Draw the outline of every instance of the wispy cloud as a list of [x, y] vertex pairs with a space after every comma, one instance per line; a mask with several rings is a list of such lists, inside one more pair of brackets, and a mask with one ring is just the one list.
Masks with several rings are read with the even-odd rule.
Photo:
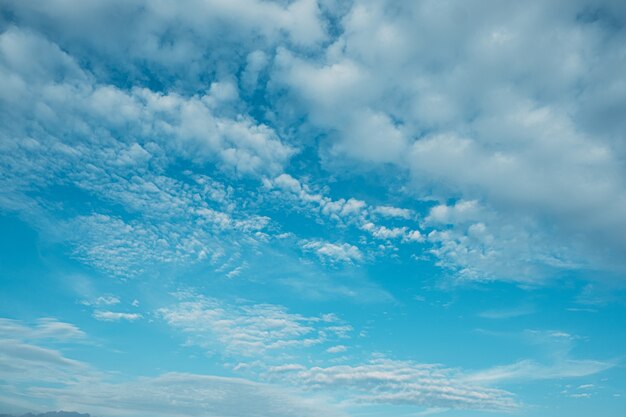
[[492, 384], [535, 381], [540, 380], [570, 378], [578, 378], [593, 375], [615, 367], [620, 361], [613, 359], [609, 360], [583, 359], [573, 357], [572, 352], [575, 343], [581, 337], [559, 330], [533, 330], [529, 329], [513, 337], [521, 342], [532, 345], [540, 346], [544, 352], [544, 360], [526, 359], [510, 364], [497, 366], [470, 374], [468, 379], [479, 383]]
[[54, 318], [39, 318], [32, 326], [22, 321], [4, 318], [0, 318], [0, 334], [3, 338], [8, 339], [12, 338], [28, 340], [46, 339], [56, 341], [68, 341], [84, 339], [86, 334], [76, 326], [70, 323], [60, 321]]
[[96, 381], [83, 387], [69, 386], [62, 388], [40, 388], [37, 393], [39, 397], [51, 399], [61, 407], [68, 409], [79, 409], [87, 411], [93, 415], [105, 415], [119, 417], [164, 416], [197, 416], [214, 415], [240, 417], [255, 415], [266, 417], [309, 416], [347, 416], [338, 408], [328, 404], [322, 399], [309, 396], [294, 391], [271, 386], [242, 379], [184, 373], [167, 373], [152, 377], [142, 377], [129, 382], [113, 383], [102, 381]]
[[118, 312], [102, 310], [95, 310], [93, 314], [94, 318], [101, 321], [108, 321], [112, 322], [117, 321], [134, 321], [142, 318], [142, 314], [136, 313]]
[[285, 350], [309, 347], [347, 337], [353, 328], [332, 314], [316, 316], [307, 316], [291, 313], [283, 306], [267, 304], [229, 304], [221, 301], [200, 296], [193, 296], [172, 306], [159, 309], [158, 314], [171, 326], [187, 335], [189, 343], [205, 347], [215, 347], [230, 355], [249, 357], [256, 357], [269, 351], [278, 352]]
[[127, 417], [141, 417], [147, 414], [157, 416], [191, 416], [218, 415], [241, 417], [253, 414], [261, 416], [317, 416], [321, 414], [331, 416], [346, 416], [341, 410], [321, 398], [295, 391], [243, 379], [187, 373], [168, 373], [155, 376], [135, 378], [121, 382], [104, 371], [99, 371], [85, 363], [69, 358], [58, 351], [18, 340], [5, 338], [6, 332], [17, 326], [29, 329], [36, 334], [40, 329], [15, 321], [10, 321], [11, 328], [5, 326], [0, 329], [3, 337], [0, 343], [0, 378], [4, 380], [0, 401], [4, 404], [17, 404], [26, 409], [37, 407], [80, 410], [95, 415]]
[[90, 300], [81, 300], [81, 304], [88, 306], [101, 306], [101, 305], [105, 306], [116, 305], [122, 301], [116, 296], [106, 295], [104, 296], [100, 296], [94, 299]]
[[468, 380], [459, 371], [432, 364], [424, 364], [380, 358], [356, 365], [343, 365], [327, 367], [314, 367], [306, 369], [291, 368], [287, 370], [279, 369], [280, 374], [290, 371], [289, 377], [292, 382], [312, 389], [327, 390], [341, 393], [356, 402], [378, 404], [417, 405], [431, 407], [510, 411], [520, 406], [509, 392], [491, 388], [486, 388]]
[[[2, 318], [0, 322], [0, 378], [10, 382], [6, 387], [11, 387], [11, 391], [19, 390], [15, 384], [48, 383], [62, 381], [66, 383], [74, 383], [87, 380], [95, 375], [95, 371], [85, 363], [68, 357], [57, 347], [60, 345], [65, 346], [69, 343], [82, 343], [86, 337], [85, 333], [75, 326], [69, 323], [61, 322], [51, 318], [38, 319], [33, 325], [21, 321]], [[55, 343], [54, 348], [45, 345]]]
[[492, 319], [506, 319], [524, 316], [532, 314], [536, 311], [534, 307], [529, 305], [520, 306], [506, 309], [501, 309], [487, 310], [479, 313], [478, 316], [483, 318]]
[[478, 372], [470, 376], [469, 380], [479, 383], [491, 384], [507, 382], [532, 381], [546, 379], [575, 378], [593, 375], [611, 368], [615, 366], [615, 362], [608, 362], [592, 360], [586, 360], [564, 359], [551, 364], [542, 364], [532, 360], [525, 360], [509, 365], [499, 366], [483, 371]]

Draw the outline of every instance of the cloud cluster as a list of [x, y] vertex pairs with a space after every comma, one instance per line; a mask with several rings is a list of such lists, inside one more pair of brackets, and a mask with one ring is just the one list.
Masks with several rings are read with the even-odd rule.
[[309, 251], [313, 252], [323, 261], [327, 261], [331, 263], [350, 263], [362, 261], [363, 256], [358, 247], [347, 243], [335, 243], [320, 241], [301, 241], [301, 246], [304, 251]]
[[[534, 2], [528, 7], [506, 4], [424, 2], [399, 6], [388, 2], [357, 1], [343, 6], [332, 1], [301, 0], [287, 3], [253, 1], [237, 13], [239, 2], [193, 2], [193, 7], [172, 7], [160, 2], [99, 2], [69, 10], [65, 1], [4, 3], [0, 40], [2, 171], [2, 208], [24, 212], [40, 204], [45, 212], [60, 202], [29, 200], [33, 193], [48, 194], [53, 187], [74, 187], [130, 210], [174, 211], [186, 208], [170, 196], [150, 194], [161, 182], [179, 183], [174, 169], [182, 160], [197, 170], [216, 169], [234, 178], [265, 178], [266, 185], [292, 195], [293, 210], [309, 205], [326, 218], [353, 225], [380, 241], [426, 242], [441, 266], [466, 279], [539, 282], [573, 269], [623, 271], [626, 192], [621, 114], [626, 98], [622, 72], [613, 70], [624, 66], [624, 29], [610, 18], [624, 11], [614, 2]], [[358, 198], [330, 199], [287, 174], [293, 155], [312, 144], [327, 169], [349, 162], [359, 172], [378, 169], [402, 179], [403, 196], [451, 205], [473, 201], [480, 207], [468, 225], [459, 220], [440, 225], [427, 241], [423, 228], [435, 224], [412, 224], [417, 217], [413, 211], [384, 204], [369, 206]], [[203, 212], [211, 222], [235, 225], [230, 212], [207, 206]], [[406, 221], [405, 225], [380, 224], [376, 221]], [[130, 30], [111, 30], [132, 21]], [[212, 250], [197, 249], [207, 257]]]
[[325, 367], [274, 369], [274, 373], [288, 376], [293, 383], [301, 384], [311, 389], [323, 389], [338, 392], [342, 395], [349, 395], [357, 402], [380, 404], [415, 405], [433, 407], [506, 411], [511, 411], [519, 406], [511, 394], [505, 391], [481, 386], [477, 383], [466, 379], [460, 372], [437, 365], [416, 363], [379, 358], [366, 363], [355, 365], [341, 365]]
[[[623, 123], [618, 116], [626, 101], [623, 71], [625, 30], [611, 19], [623, 16], [623, 9], [614, 2], [533, 2], [527, 8], [509, 3], [444, 3], [433, 1], [399, 5], [388, 2], [357, 2], [341, 20], [342, 31], [325, 50], [323, 57], [312, 59], [284, 50], [277, 55], [274, 80], [285, 86], [311, 125], [327, 134], [321, 152], [328, 161], [349, 157], [360, 170], [390, 165], [411, 176], [410, 191], [417, 197], [433, 198], [443, 202], [455, 199], [480, 202], [488, 213], [497, 213], [497, 220], [486, 218], [481, 222], [495, 234], [493, 249], [499, 255], [470, 266], [466, 257], [454, 257], [446, 239], [434, 243], [443, 262], [459, 271], [470, 271], [473, 278], [519, 280], [518, 267], [528, 270], [520, 273], [542, 279], [559, 273], [541, 270], [554, 268], [554, 255], [537, 250], [507, 272], [498, 262], [515, 262], [517, 254], [506, 235], [517, 236], [518, 246], [561, 247], [580, 242], [571, 252], [560, 254], [565, 271], [577, 260], [606, 271], [625, 268], [620, 255], [624, 250], [626, 193], [623, 138], [613, 129]], [[469, 253], [480, 253], [481, 243], [463, 235]], [[612, 98], [603, 103], [599, 98], [600, 90]], [[537, 237], [535, 231], [547, 230]]]
[[[74, 57], [61, 50], [58, 45], [45, 38], [21, 28], [10, 27], [0, 35], [0, 49], [2, 53], [1, 70], [8, 80], [0, 98], [6, 111], [3, 118], [5, 146], [23, 152], [28, 150], [42, 158], [52, 159], [51, 151], [63, 158], [57, 163], [86, 162], [87, 152], [106, 152], [108, 146], [125, 147], [129, 150], [115, 161], [119, 165], [130, 165], [145, 162], [151, 157], [150, 148], [160, 147], [164, 151], [195, 162], [219, 162], [241, 174], [278, 171], [294, 151], [280, 140], [272, 129], [256, 122], [244, 113], [233, 113], [230, 109], [237, 106], [237, 89], [227, 81], [212, 83], [204, 93], [186, 96], [174, 92], [164, 93], [140, 87], [125, 89], [97, 82], [92, 74], [81, 68]], [[33, 67], [25, 57], [38, 54], [41, 58], [37, 67]], [[39, 168], [56, 168], [53, 160], [40, 160]], [[21, 138], [31, 135], [27, 150], [20, 146]], [[28, 111], [29, 107], [35, 109], [33, 123], [27, 123]], [[31, 132], [23, 131], [29, 126], [35, 129]]]
[[345, 416], [338, 409], [324, 404], [320, 399], [308, 398], [290, 391], [242, 379], [183, 373], [168, 373], [153, 377], [143, 377], [130, 382], [114, 383], [102, 382], [63, 389], [53, 388], [40, 388], [39, 396], [53, 398], [56, 403], [63, 407], [85, 410], [94, 415], [104, 415], [113, 417], [172, 416], [178, 417], [215, 415], [233, 417], [255, 415], [260, 417], [317, 416], [321, 414], [331, 416]]
[[134, 321], [139, 319], [143, 316], [141, 314], [137, 313], [118, 312], [103, 310], [97, 310], [93, 312], [93, 316], [96, 320], [113, 322], [125, 320], [123, 321]]
[[[156, 416], [194, 416], [215, 415], [235, 417], [248, 416], [252, 414], [265, 417], [284, 416], [315, 416], [319, 415], [344, 416], [340, 411], [317, 398], [281, 388], [237, 378], [231, 378], [196, 374], [168, 373], [150, 377], [136, 378], [121, 382], [85, 363], [67, 357], [58, 350], [47, 348], [39, 345], [47, 339], [66, 342], [77, 337], [76, 331], [68, 333], [67, 328], [76, 329], [73, 325], [50, 319], [41, 319], [34, 327], [19, 321], [2, 319], [0, 323], [0, 377], [3, 381], [0, 396], [0, 405], [14, 409], [34, 410], [40, 408], [75, 409], [95, 415], [127, 417]], [[21, 338], [37, 339], [35, 344]]]
[[[206, 275], [220, 274], [232, 282], [258, 269], [304, 294], [335, 294], [363, 301], [368, 290], [374, 299], [393, 299], [384, 291], [351, 278], [352, 266], [389, 258], [430, 260], [459, 281], [514, 281], [528, 286], [580, 271], [624, 274], [626, 243], [626, 117], [626, 7], [617, 1], [560, 0], [523, 2], [426, 0], [421, 2], [308, 0], [191, 0], [183, 5], [160, 0], [68, 2], [64, 0], [0, 0], [0, 213], [16, 214], [46, 239], [61, 244], [73, 258], [108, 275], [125, 278], [202, 266]], [[86, 335], [74, 325], [46, 317], [31, 324], [0, 318], [0, 402], [22, 406], [32, 398], [98, 415], [128, 417], [194, 415], [244, 416], [343, 415], [331, 404], [349, 397], [347, 404], [401, 405], [506, 412], [520, 405], [511, 393], [494, 387], [510, 382], [588, 376], [613, 367], [615, 362], [571, 358], [571, 338], [561, 331], [542, 336], [562, 347], [548, 360], [525, 359], [472, 373], [444, 366], [380, 358], [358, 362], [347, 340], [354, 329], [334, 314], [299, 314], [280, 305], [183, 295], [173, 304], [159, 309], [155, 315], [192, 345], [244, 363], [261, 356], [251, 373], [274, 384], [177, 372], [116, 382], [89, 364], [67, 357], [66, 343], [83, 341]], [[95, 321], [135, 322], [152, 313], [122, 311], [118, 297], [105, 296], [84, 302]], [[484, 318], [509, 318], [527, 314], [529, 309], [485, 310]], [[329, 396], [323, 400], [279, 387], [283, 383]], [[301, 254], [320, 261], [321, 268], [299, 258]]]
[[[307, 316], [288, 312], [283, 306], [251, 303], [230, 304], [189, 294], [179, 294], [182, 302], [159, 310], [157, 314], [171, 326], [188, 335], [188, 343], [223, 352], [230, 357], [246, 361], [256, 358], [253, 363], [241, 363], [234, 368], [236, 372], [245, 368], [264, 383], [237, 378], [183, 373], [167, 373], [155, 376], [131, 378], [121, 381], [87, 363], [68, 358], [60, 349], [45, 347], [46, 343], [82, 342], [85, 334], [73, 325], [48, 318], [31, 325], [16, 320], [2, 319], [0, 323], [0, 377], [9, 382], [0, 396], [0, 404], [31, 409], [35, 403], [58, 408], [82, 410], [97, 415], [132, 417], [149, 413], [157, 415], [203, 415], [207, 413], [232, 416], [249, 415], [252, 406], [259, 416], [287, 415], [344, 415], [342, 409], [367, 405], [403, 405], [433, 408], [509, 412], [519, 409], [521, 405], [512, 393], [493, 386], [514, 382], [586, 377], [615, 367], [616, 361], [580, 360], [569, 356], [575, 336], [561, 331], [526, 331], [521, 336], [525, 341], [549, 348], [551, 362], [541, 363], [535, 360], [524, 360], [511, 364], [470, 372], [441, 365], [391, 359], [375, 353], [371, 359], [362, 362], [349, 357], [333, 358], [330, 365], [319, 359], [309, 360], [310, 348], [327, 345], [326, 352], [332, 355], [348, 352], [349, 348], [336, 342], [350, 335], [352, 328], [333, 314]], [[290, 362], [293, 358], [309, 359], [308, 365]]]
[[[264, 179], [264, 185], [270, 194], [295, 207], [289, 209], [301, 209], [321, 222], [328, 219], [334, 224], [344, 227], [351, 227], [374, 248], [379, 248], [386, 245], [392, 248], [399, 244], [422, 242], [423, 238], [420, 227], [410, 209], [388, 206], [373, 206], [364, 201], [350, 197], [334, 199], [304, 183], [288, 174], [284, 173], [272, 179]], [[318, 240], [302, 240], [299, 245], [306, 251], [313, 251], [323, 260], [350, 262], [359, 261], [363, 259], [361, 251], [357, 246], [349, 243], [339, 243], [325, 242]]]
[[282, 352], [294, 349], [309, 347], [347, 337], [353, 329], [333, 314], [317, 316], [306, 316], [288, 312], [284, 306], [267, 304], [229, 304], [218, 300], [195, 295], [184, 295], [183, 300], [172, 306], [159, 309], [158, 314], [171, 326], [187, 335], [189, 343], [208, 348], [214, 348], [236, 357], [263, 357], [269, 359], [268, 352], [274, 352], [274, 360], [278, 360], [278, 355]]
[[[211, 83], [205, 92], [188, 96], [174, 92], [158, 92], [145, 87], [124, 88], [99, 82], [96, 76], [49, 38], [24, 28], [10, 25], [0, 35], [0, 69], [4, 83], [0, 91], [1, 120], [0, 185], [0, 209], [15, 212], [56, 239], [73, 242], [75, 255], [87, 263], [112, 274], [131, 275], [142, 271], [142, 266], [152, 261], [168, 263], [183, 260], [190, 261], [218, 256], [224, 249], [214, 236], [223, 232], [255, 233], [267, 225], [269, 218], [234, 210], [233, 189], [208, 176], [180, 170], [177, 165], [183, 160], [198, 169], [208, 164], [227, 176], [252, 176], [280, 172], [294, 151], [293, 147], [283, 142], [273, 129], [252, 119], [243, 109], [232, 111], [240, 101], [236, 88], [228, 81]], [[32, 56], [40, 57], [35, 65], [29, 60]]]
[[4, 25], [17, 22], [26, 29], [42, 32], [91, 68], [95, 75], [108, 83], [131, 84], [147, 84], [163, 88], [173, 85], [186, 92], [202, 89], [213, 79], [220, 76], [230, 76], [244, 64], [250, 81], [263, 67], [262, 51], [279, 43], [298, 48], [309, 48], [326, 39], [321, 15], [323, 6], [312, 0], [299, 0], [294, 2], [236, 1], [227, 2], [220, 0], [203, 1], [195, 0], [182, 7], [169, 5], [165, 2], [142, 1], [130, 4], [123, 1], [99, 1], [75, 7], [61, 0], [56, 0], [44, 4], [34, 1], [15, 3], [3, 1], [2, 6], [11, 20], [0, 21]]

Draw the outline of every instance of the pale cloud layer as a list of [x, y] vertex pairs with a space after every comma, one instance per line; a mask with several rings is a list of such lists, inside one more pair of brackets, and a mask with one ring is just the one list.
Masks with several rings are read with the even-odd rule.
[[281, 369], [273, 371], [282, 374], [292, 372], [293, 383], [306, 385], [313, 389], [331, 389], [345, 395], [346, 390], [350, 392], [356, 402], [387, 404], [399, 404], [425, 405], [433, 407], [511, 411], [519, 406], [507, 391], [482, 387], [466, 380], [464, 376], [453, 370], [430, 364], [419, 364], [381, 358], [357, 365], [340, 365], [323, 368], [315, 367], [308, 369]]
[[[20, 322], [2, 319], [0, 350], [0, 378], [5, 381], [0, 398], [0, 406], [18, 409], [28, 409], [48, 407], [60, 409], [79, 409], [94, 415], [129, 417], [150, 415], [163, 416], [201, 416], [205, 415], [236, 416], [248, 416], [252, 413], [259, 416], [313, 416], [321, 414], [332, 416], [345, 416], [340, 410], [328, 405], [318, 397], [305, 396], [299, 392], [243, 379], [184, 373], [166, 373], [156, 376], [135, 378], [127, 382], [115, 381], [111, 374], [97, 370], [85, 363], [69, 358], [59, 350], [48, 348], [18, 339], [19, 336], [63, 340], [73, 337], [66, 332], [45, 332], [42, 327], [49, 328], [52, 322], [56, 327], [72, 325], [47, 319], [32, 327]], [[11, 333], [16, 329], [22, 333]]]
[[188, 335], [188, 343], [208, 348], [216, 348], [230, 355], [245, 357], [258, 357], [268, 353], [276, 356], [273, 360], [279, 360], [279, 356], [282, 351], [305, 348], [345, 338], [352, 332], [352, 328], [333, 314], [328, 314], [312, 317], [288, 312], [283, 306], [267, 304], [230, 304], [196, 295], [181, 295], [182, 301], [172, 306], [159, 309], [158, 314], [172, 327]]
[[105, 321], [121, 321], [119, 320], [134, 321], [139, 319], [143, 316], [138, 313], [134, 313], [118, 312], [102, 310], [97, 310], [93, 312], [93, 316], [96, 320]]
[[[244, 360], [233, 369], [261, 379], [263, 383], [241, 378], [173, 372], [147, 377], [137, 377], [120, 381], [110, 373], [70, 357], [57, 347], [46, 347], [45, 343], [67, 343], [83, 342], [86, 335], [75, 326], [49, 318], [40, 320], [31, 325], [15, 320], [2, 319], [0, 329], [3, 341], [0, 345], [0, 375], [8, 381], [5, 394], [0, 395], [0, 403], [14, 407], [28, 407], [28, 400], [54, 407], [78, 409], [98, 415], [139, 416], [149, 412], [156, 415], [204, 415], [208, 413], [232, 416], [249, 415], [252, 406], [259, 416], [292, 415], [345, 415], [346, 408], [368, 405], [408, 405], [431, 408], [512, 412], [524, 406], [511, 392], [492, 386], [513, 382], [588, 377], [614, 367], [616, 362], [573, 359], [569, 353], [577, 337], [561, 331], [527, 331], [522, 335], [527, 341], [553, 347], [553, 363], [542, 364], [530, 359], [478, 371], [470, 372], [441, 365], [391, 359], [379, 354], [372, 354], [370, 360], [359, 362], [324, 365], [289, 363], [294, 357], [306, 358], [310, 348], [320, 345], [331, 355], [349, 352], [348, 346], [335, 343], [353, 337], [353, 328], [332, 314], [309, 317], [289, 312], [279, 305], [229, 304], [191, 294], [179, 294], [180, 304], [159, 309], [156, 315], [188, 337], [187, 344], [222, 352], [234, 360]], [[98, 319], [115, 321], [125, 317], [111, 312]]]
[[146, 377], [125, 383], [111, 383], [103, 382], [81, 387], [71, 387], [67, 389], [44, 388], [40, 389], [40, 396], [52, 398], [61, 408], [78, 408], [89, 411], [93, 415], [101, 415], [125, 417], [139, 417], [147, 414], [155, 416], [197, 416], [214, 415], [234, 417], [257, 415], [261, 417], [280, 416], [316, 416], [321, 413], [331, 416], [344, 416], [343, 412], [326, 405], [321, 400], [303, 397], [289, 391], [242, 379], [182, 373], [168, 373], [153, 377]]

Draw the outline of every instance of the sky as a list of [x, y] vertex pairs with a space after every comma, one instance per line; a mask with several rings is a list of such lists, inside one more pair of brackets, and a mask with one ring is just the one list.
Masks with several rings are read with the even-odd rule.
[[423, 416], [624, 417], [626, 407], [626, 2], [603, 0], [504, 1], [264, 0], [89, 0], [0, 0], [0, 414], [70, 410], [98, 417], [411, 417]]

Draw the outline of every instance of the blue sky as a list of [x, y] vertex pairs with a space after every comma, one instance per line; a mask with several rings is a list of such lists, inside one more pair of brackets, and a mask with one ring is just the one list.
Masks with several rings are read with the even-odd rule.
[[0, 414], [68, 409], [99, 417], [311, 417], [522, 416], [621, 417], [626, 414], [626, 137], [626, 5], [617, 1], [434, 1], [238, 0], [41, 2], [0, 0]]

